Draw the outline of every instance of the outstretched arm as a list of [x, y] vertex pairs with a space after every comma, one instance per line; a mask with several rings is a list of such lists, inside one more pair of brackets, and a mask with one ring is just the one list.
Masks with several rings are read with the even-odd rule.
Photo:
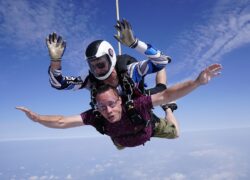
[[46, 39], [46, 44], [49, 52], [50, 60], [51, 58], [49, 70], [50, 82], [51, 86], [55, 88], [60, 90], [64, 89], [66, 90], [73, 89], [75, 90], [84, 88], [87, 86], [88, 80], [86, 77], [82, 77], [64, 76], [62, 75], [61, 66], [61, 60], [63, 55], [66, 48], [66, 41], [63, 40], [62, 36], [58, 35], [54, 32], [53, 31]]
[[15, 108], [25, 113], [28, 118], [35, 122], [37, 122], [47, 127], [52, 128], [60, 128], [58, 129], [70, 128], [74, 127], [83, 126], [84, 124], [82, 120], [81, 115], [69, 116], [68, 117], [60, 115], [40, 115], [32, 111], [25, 107], [19, 107], [21, 106]]
[[219, 75], [222, 68], [223, 67], [219, 64], [215, 64], [211, 65], [201, 72], [198, 77], [194, 80], [185, 81], [185, 82], [177, 84], [157, 94], [151, 95], [153, 106], [156, 106], [173, 101], [182, 97], [188, 94], [194, 90], [201, 85], [204, 85], [208, 83], [214, 77]]

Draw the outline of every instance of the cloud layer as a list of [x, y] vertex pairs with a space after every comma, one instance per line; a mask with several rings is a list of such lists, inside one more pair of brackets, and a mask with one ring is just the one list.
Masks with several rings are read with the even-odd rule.
[[[153, 138], [144, 146], [132, 148], [127, 148], [121, 151], [117, 151], [110, 139], [106, 137], [77, 139], [71, 139], [12, 142], [1, 142], [2, 147], [0, 151], [3, 155], [0, 159], [2, 163], [0, 175], [0, 179], [8, 179], [7, 177], [14, 179], [113, 179], [136, 180], [140, 179], [147, 180], [179, 180], [200, 179], [205, 180], [234, 179], [249, 179], [250, 165], [249, 152], [250, 144], [248, 140], [249, 134], [249, 128], [243, 128], [241, 129], [232, 129], [184, 133], [180, 139], [170, 140], [157, 138]], [[15, 151], [17, 147], [20, 151]]]
[[214, 8], [203, 14], [203, 21], [195, 25], [191, 30], [187, 31], [182, 34], [177, 42], [176, 49], [183, 49], [180, 53], [182, 56], [181, 62], [176, 67], [176, 72], [174, 73], [185, 72], [186, 71], [187, 75], [193, 74], [192, 76], [198, 73], [202, 69], [209, 64], [222, 61], [224, 55], [228, 53], [249, 43], [250, 43], [250, 0], [241, 0], [233, 2], [229, 0], [220, 0], [214, 7]]

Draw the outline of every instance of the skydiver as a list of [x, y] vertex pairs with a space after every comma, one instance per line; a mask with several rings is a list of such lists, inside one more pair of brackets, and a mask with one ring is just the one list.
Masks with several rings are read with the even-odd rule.
[[[125, 107], [126, 105], [116, 88], [106, 84], [102, 85], [97, 89], [96, 96], [96, 101], [97, 109], [100, 113], [104, 121], [102, 127], [106, 135], [111, 137], [111, 138], [118, 149], [122, 149], [126, 147], [133, 147], [143, 145], [152, 137], [169, 138], [177, 138], [179, 135], [179, 128], [176, 121], [166, 120], [168, 121], [162, 120], [159, 122], [152, 121], [150, 111], [154, 106], [158, 106], [162, 104], [167, 103], [182, 97], [188, 94], [197, 88], [208, 83], [213, 78], [219, 75], [222, 68], [221, 64], [213, 64], [202, 71], [196, 79], [183, 82], [175, 85], [159, 93], [151, 95], [144, 95], [132, 101], [136, 111], [144, 121], [144, 124], [136, 124], [131, 121]], [[24, 107], [15, 107], [24, 112], [32, 120], [50, 128], [69, 128], [86, 125], [91, 125], [97, 128], [94, 120], [95, 118], [93, 113], [94, 109], [91, 109], [80, 114], [72, 116], [54, 115], [40, 115]]]

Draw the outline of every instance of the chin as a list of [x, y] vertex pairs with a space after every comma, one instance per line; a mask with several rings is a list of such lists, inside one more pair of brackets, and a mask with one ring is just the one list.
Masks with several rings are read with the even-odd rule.
[[117, 119], [111, 118], [113, 119], [109, 119], [107, 120], [111, 123], [114, 123], [118, 121], [118, 119]]

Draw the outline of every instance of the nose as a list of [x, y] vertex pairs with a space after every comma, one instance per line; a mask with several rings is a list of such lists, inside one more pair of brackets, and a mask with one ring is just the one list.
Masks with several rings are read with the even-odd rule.
[[106, 111], [108, 114], [112, 112], [112, 108], [108, 106], [106, 107]]
[[94, 70], [96, 75], [97, 74], [101, 74], [102, 73], [102, 69], [96, 68]]

